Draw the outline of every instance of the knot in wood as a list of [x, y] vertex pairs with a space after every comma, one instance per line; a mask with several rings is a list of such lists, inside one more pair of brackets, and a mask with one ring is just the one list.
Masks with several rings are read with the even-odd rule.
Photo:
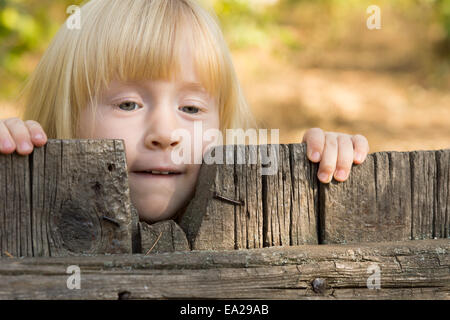
[[127, 300], [131, 298], [131, 292], [124, 290], [126, 291], [122, 291], [118, 293], [118, 300]]
[[324, 294], [327, 288], [327, 283], [326, 279], [321, 278], [317, 278], [313, 280], [311, 284], [312, 286], [312, 288], [315, 293]]

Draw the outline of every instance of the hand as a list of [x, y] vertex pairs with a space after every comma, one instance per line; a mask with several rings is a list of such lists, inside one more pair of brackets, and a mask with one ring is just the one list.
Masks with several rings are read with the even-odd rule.
[[0, 153], [7, 154], [13, 153], [15, 151], [21, 155], [29, 155], [33, 150], [34, 146], [41, 147], [47, 142], [47, 137], [43, 129], [39, 123], [32, 120], [28, 120], [24, 122], [20, 119], [15, 117], [14, 118], [0, 119]]
[[320, 162], [318, 173], [319, 180], [324, 183], [329, 183], [333, 177], [338, 181], [345, 181], [348, 177], [353, 163], [360, 164], [365, 160], [369, 151], [369, 147], [367, 139], [363, 136], [358, 134], [354, 135], [332, 132], [325, 132], [321, 129], [317, 128], [313, 128], [306, 131], [302, 141], [307, 143], [307, 158], [313, 162]]

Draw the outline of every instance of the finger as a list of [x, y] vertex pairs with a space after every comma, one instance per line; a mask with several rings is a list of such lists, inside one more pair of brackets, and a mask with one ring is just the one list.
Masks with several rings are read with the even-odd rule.
[[7, 154], [9, 154], [15, 151], [16, 147], [16, 146], [10, 133], [3, 121], [0, 121], [0, 153]]
[[303, 138], [302, 142], [306, 142], [307, 146], [307, 156], [310, 161], [315, 162], [320, 162], [321, 158], [324, 147], [325, 139], [325, 134], [323, 130], [319, 128], [314, 128], [307, 130]]
[[319, 166], [318, 175], [319, 180], [324, 183], [329, 183], [331, 180], [336, 167], [337, 157], [338, 152], [337, 135], [326, 132], [325, 135], [325, 146], [322, 154], [322, 158]]
[[358, 134], [353, 136], [352, 137], [353, 146], [354, 152], [354, 158], [353, 160], [355, 164], [359, 164], [363, 162], [366, 158], [369, 151], [369, 145], [368, 140], [363, 136]]
[[29, 132], [23, 121], [18, 118], [10, 118], [4, 121], [4, 122], [10, 133], [16, 145], [16, 150], [19, 154], [24, 155], [30, 154], [32, 152], [33, 148], [31, 141]]
[[338, 153], [336, 165], [336, 170], [334, 174], [334, 178], [338, 181], [344, 181], [347, 179], [351, 169], [354, 157], [353, 144], [350, 136], [346, 135], [340, 135], [337, 137], [338, 149]]
[[33, 120], [28, 120], [24, 122], [29, 131], [30, 137], [31, 135], [31, 140], [34, 145], [39, 147], [44, 145], [47, 141], [47, 137], [41, 125], [37, 122]]

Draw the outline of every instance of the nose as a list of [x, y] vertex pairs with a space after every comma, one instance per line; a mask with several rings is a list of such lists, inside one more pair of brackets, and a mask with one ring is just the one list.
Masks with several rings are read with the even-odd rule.
[[150, 149], [163, 149], [173, 148], [181, 142], [181, 138], [176, 136], [172, 137], [172, 133], [177, 129], [177, 122], [175, 114], [165, 108], [155, 108], [150, 116], [150, 119], [148, 123], [148, 130], [144, 142], [146, 147]]

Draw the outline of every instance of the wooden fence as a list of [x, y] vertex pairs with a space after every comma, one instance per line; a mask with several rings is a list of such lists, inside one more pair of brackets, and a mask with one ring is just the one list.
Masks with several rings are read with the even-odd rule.
[[[0, 298], [287, 298], [291, 299], [306, 298], [445, 298], [450, 298], [450, 150], [402, 152], [382, 152], [370, 154], [363, 164], [354, 167], [347, 181], [322, 184], [316, 179], [317, 165], [307, 160], [305, 144], [271, 146], [229, 146], [216, 148], [212, 154], [225, 154], [226, 164], [203, 164], [194, 197], [183, 216], [176, 221], [170, 220], [149, 225], [138, 221], [138, 215], [130, 200], [123, 140], [50, 140], [44, 147], [38, 148], [29, 156], [0, 155], [0, 245], [2, 258], [0, 262]], [[68, 264], [81, 267], [83, 283], [82, 290], [69, 290], [66, 285]], [[367, 267], [375, 263], [381, 268], [381, 290], [370, 290], [367, 286]], [[277, 169], [273, 175], [262, 174], [267, 167], [268, 158]]]

